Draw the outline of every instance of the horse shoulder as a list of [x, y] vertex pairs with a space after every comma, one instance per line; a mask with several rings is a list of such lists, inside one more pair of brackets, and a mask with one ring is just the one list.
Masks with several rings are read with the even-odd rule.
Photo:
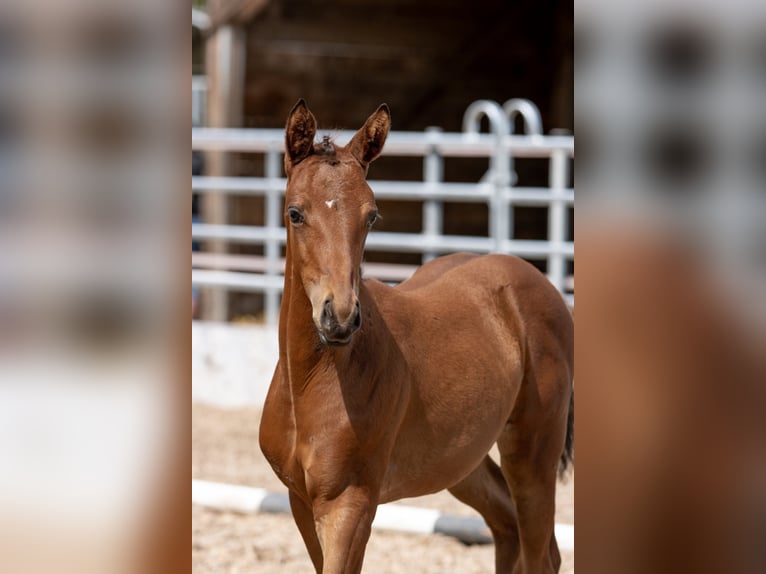
[[572, 314], [563, 297], [543, 273], [527, 261], [511, 255], [488, 255], [482, 263], [485, 267], [482, 273], [487, 277], [496, 277], [494, 289], [503, 294], [509, 313], [515, 324], [517, 331], [524, 340], [529, 353], [559, 357], [571, 367], [573, 363], [574, 345], [574, 326]]
[[550, 320], [561, 323], [560, 328], [571, 326], [572, 322], [571, 314], [563, 297], [543, 273], [526, 260], [510, 255], [493, 254], [484, 257], [487, 268], [486, 274], [490, 277], [496, 277], [498, 282], [505, 287], [517, 303], [518, 311], [528, 319], [543, 316]]

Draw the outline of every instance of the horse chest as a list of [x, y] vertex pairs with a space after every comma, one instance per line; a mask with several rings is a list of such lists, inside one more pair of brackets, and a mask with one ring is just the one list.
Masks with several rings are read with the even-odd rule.
[[[397, 439], [397, 430], [406, 411], [411, 383], [404, 360], [389, 361], [385, 377], [371, 368], [372, 362], [370, 358], [367, 362], [348, 361], [344, 370], [329, 361], [309, 369], [304, 368], [280, 369], [279, 376], [273, 385], [282, 391], [273, 393], [275, 400], [265, 406], [269, 411], [269, 420], [278, 430], [270, 432], [271, 442], [269, 459], [277, 475], [289, 488], [306, 500], [334, 496], [348, 486], [349, 480], [380, 486], [389, 466], [392, 448]], [[293, 376], [293, 380], [286, 378], [287, 371]], [[413, 466], [405, 463], [404, 468]]]
[[279, 461], [272, 462], [273, 469], [285, 485], [306, 501], [318, 498], [334, 498], [347, 486], [349, 477], [361, 475], [358, 463], [361, 459], [357, 456], [348, 456], [348, 452], [342, 444], [345, 439], [333, 433], [319, 434], [302, 434], [297, 432], [290, 448]]
[[289, 428], [283, 428], [279, 438], [262, 445], [263, 452], [278, 478], [290, 489], [298, 493], [305, 494], [307, 490], [306, 483], [306, 462], [311, 459], [307, 455], [306, 449], [302, 445], [306, 442], [299, 439], [295, 424], [289, 424]]
[[320, 415], [313, 417], [296, 417], [294, 424], [291, 420], [288, 430], [285, 426], [277, 443], [267, 457], [277, 475], [288, 487], [302, 493], [310, 492], [317, 483], [328, 481], [333, 474], [328, 469], [346, 468], [347, 461], [352, 459], [347, 455], [357, 451], [351, 427], [347, 420], [337, 415], [331, 419], [326, 419]]

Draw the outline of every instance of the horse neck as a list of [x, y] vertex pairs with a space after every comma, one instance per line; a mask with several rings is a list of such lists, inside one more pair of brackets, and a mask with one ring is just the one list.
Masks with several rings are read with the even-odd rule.
[[293, 256], [288, 242], [286, 253], [285, 279], [279, 329], [279, 348], [280, 360], [287, 368], [287, 376], [294, 395], [296, 390], [302, 387], [308, 375], [320, 361], [327, 360], [331, 350], [321, 345], [317, 331], [312, 318], [313, 309], [302, 282], [298, 266]]
[[[286, 249], [285, 270], [285, 278], [279, 324], [279, 348], [280, 360], [284, 362], [291, 368], [296, 361], [304, 362], [316, 353], [317, 336], [312, 319], [312, 307], [303, 287], [298, 269], [295, 265], [288, 242]], [[289, 368], [290, 373], [294, 370]]]
[[[280, 361], [287, 367], [286, 372], [293, 398], [299, 393], [311, 373], [320, 361], [331, 361], [336, 363], [335, 367], [345, 370], [352, 367], [349, 361], [354, 348], [364, 344], [366, 357], [374, 361], [375, 348], [366, 339], [364, 329], [357, 332], [349, 345], [344, 347], [326, 347], [321, 344], [312, 318], [312, 306], [303, 286], [298, 269], [294, 262], [288, 241], [286, 253], [285, 281], [279, 327], [279, 349]], [[362, 282], [359, 295], [361, 301], [369, 300], [366, 286]]]

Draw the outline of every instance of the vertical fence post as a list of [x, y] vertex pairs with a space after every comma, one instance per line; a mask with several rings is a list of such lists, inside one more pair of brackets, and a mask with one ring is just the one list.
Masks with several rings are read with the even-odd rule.
[[[426, 137], [431, 144], [428, 151], [424, 157], [424, 182], [429, 185], [429, 189], [437, 189], [443, 178], [444, 172], [443, 157], [439, 154], [436, 143], [443, 130], [439, 127], [427, 127], [426, 132]], [[443, 227], [443, 206], [441, 200], [427, 199], [423, 205], [423, 232], [429, 243], [436, 237], [441, 235]], [[437, 257], [438, 253], [434, 251], [423, 251], [422, 263], [426, 263]]]
[[563, 245], [566, 240], [567, 230], [566, 205], [562, 197], [562, 191], [568, 187], [569, 173], [567, 152], [562, 149], [556, 149], [551, 152], [549, 168], [549, 184], [552, 196], [548, 211], [548, 239], [551, 249], [548, 259], [548, 277], [556, 288], [563, 293], [565, 285], [565, 257], [563, 251]]
[[[515, 119], [518, 114], [522, 117], [524, 124], [524, 130], [526, 135], [535, 136], [542, 136], [542, 121], [539, 110], [531, 101], [521, 98], [514, 98], [506, 101], [502, 107], [508, 122], [509, 135], [513, 135], [515, 131]], [[509, 188], [518, 184], [518, 177], [513, 165], [513, 158], [508, 157]], [[509, 194], [508, 204], [504, 207], [509, 213], [510, 222], [509, 231], [512, 240], [514, 214], [513, 205], [513, 194]]]
[[192, 78], [192, 127], [200, 127], [205, 125], [205, 112], [206, 104], [207, 80], [205, 76], [193, 75]]
[[511, 166], [509, 154], [503, 142], [504, 137], [509, 133], [509, 127], [508, 120], [501, 107], [495, 102], [488, 100], [476, 100], [465, 111], [463, 121], [463, 130], [470, 140], [478, 135], [481, 116], [486, 115], [489, 121], [491, 131], [494, 136], [493, 140], [494, 146], [490, 161], [489, 175], [493, 186], [493, 194], [489, 204], [489, 233], [493, 240], [493, 251], [502, 253], [504, 242], [511, 238], [511, 223], [508, 211], [508, 203], [506, 192], [511, 182], [510, 170]]
[[[207, 81], [206, 106], [205, 115], [207, 124], [212, 127], [228, 127], [242, 124], [242, 107], [245, 72], [246, 35], [243, 26], [226, 26], [219, 27], [206, 43]], [[229, 218], [229, 196], [212, 191], [207, 191], [202, 197], [202, 218], [209, 224], [225, 225]], [[201, 313], [204, 320], [227, 321], [229, 314], [229, 292], [221, 289], [208, 289], [203, 296]], [[206, 173], [212, 176], [231, 176], [231, 157], [228, 151], [210, 151], [206, 156]], [[224, 254], [228, 253], [227, 241], [219, 239], [214, 239], [206, 242], [206, 251]]]
[[503, 137], [499, 136], [494, 139], [495, 145], [492, 158], [493, 170], [494, 191], [491, 216], [494, 223], [490, 229], [494, 242], [494, 251], [500, 253], [504, 252], [504, 242], [513, 238], [513, 218], [511, 201], [507, 192], [510, 188], [512, 183], [511, 172], [511, 160], [509, 151], [503, 143]]
[[[280, 276], [280, 243], [277, 236], [280, 226], [281, 218], [280, 214], [281, 208], [281, 184], [279, 180], [280, 172], [280, 149], [270, 146], [265, 155], [265, 175], [268, 181], [267, 188], [265, 211], [265, 224], [270, 234], [265, 243], [265, 251], [267, 276], [274, 277]], [[268, 325], [277, 325], [279, 316], [279, 290], [269, 286], [265, 291], [265, 317]]]

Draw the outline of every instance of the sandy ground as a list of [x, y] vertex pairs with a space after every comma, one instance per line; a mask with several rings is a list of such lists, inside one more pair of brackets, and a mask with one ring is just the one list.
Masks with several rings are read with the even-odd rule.
[[[215, 511], [194, 506], [193, 511], [193, 573], [198, 574], [242, 574], [246, 573], [281, 574], [313, 572], [313, 568], [291, 515], [248, 515]], [[221, 409], [195, 404], [192, 411], [193, 419], [192, 478], [260, 487], [277, 492], [286, 492], [261, 454], [257, 440], [260, 411], [256, 408]], [[473, 574], [494, 572], [494, 551], [492, 545], [468, 546], [446, 536], [403, 534], [374, 530], [366, 550], [364, 572], [369, 574], [458, 573]], [[434, 495], [399, 501], [403, 504], [437, 509], [453, 515], [476, 515], [473, 510], [459, 502], [445, 491]], [[556, 522], [574, 524], [574, 474], [558, 487]], [[561, 574], [574, 573], [574, 553], [562, 553], [563, 560]]]

